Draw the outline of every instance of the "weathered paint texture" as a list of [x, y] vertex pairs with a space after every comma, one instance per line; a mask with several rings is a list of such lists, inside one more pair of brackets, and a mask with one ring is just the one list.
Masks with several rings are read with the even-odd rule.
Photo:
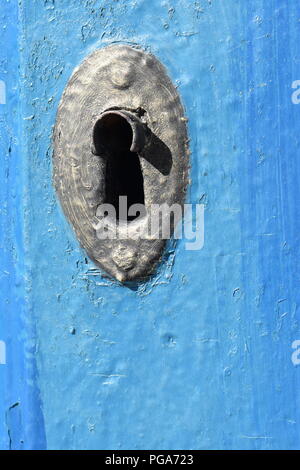
[[22, 134], [22, 108], [20, 96], [21, 83], [18, 37], [20, 33], [19, 28], [17, 1], [7, 1], [0, 4], [0, 80], [3, 84], [0, 108], [0, 153], [1, 157], [0, 214], [0, 339], [5, 346], [4, 364], [0, 364], [0, 449], [33, 449], [45, 447], [44, 427], [37, 384], [35, 323], [32, 316], [31, 297], [31, 281], [28, 268], [30, 261], [28, 241], [29, 231], [25, 227], [25, 220], [28, 192], [26, 180], [26, 144]]
[[[11, 119], [16, 124], [1, 136], [1, 210], [4, 232], [1, 236], [1, 278], [6, 294], [1, 298], [2, 338], [8, 341], [7, 365], [0, 365], [1, 383], [6, 379], [5, 398], [1, 398], [0, 440], [2, 448], [95, 449], [276, 449], [300, 447], [300, 369], [291, 362], [293, 340], [300, 339], [299, 316], [299, 249], [300, 218], [299, 107], [291, 102], [292, 82], [300, 78], [300, 5], [297, 1], [267, 0], [238, 1], [230, 0], [118, 0], [19, 0], [19, 45], [10, 52], [8, 95]], [[91, 261], [86, 259], [58, 204], [52, 184], [52, 129], [60, 96], [74, 68], [94, 49], [116, 43], [139, 44], [159, 57], [180, 92], [189, 122], [192, 170], [189, 202], [205, 203], [205, 245], [201, 251], [185, 251], [184, 244], [170, 245], [160, 270], [154, 278], [131, 289], [103, 279]], [[18, 23], [9, 17], [14, 1], [1, 2], [1, 28]], [[9, 157], [8, 135], [12, 135], [12, 153]], [[20, 53], [20, 68], [18, 73], [17, 49]], [[19, 92], [15, 74], [19, 73]]]

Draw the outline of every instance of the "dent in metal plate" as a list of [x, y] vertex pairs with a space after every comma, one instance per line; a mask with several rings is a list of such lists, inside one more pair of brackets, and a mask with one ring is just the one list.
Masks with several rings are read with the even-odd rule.
[[[183, 204], [187, 185], [189, 155], [187, 134], [184, 113], [177, 91], [168, 77], [164, 67], [153, 55], [126, 45], [114, 45], [96, 51], [87, 57], [84, 61], [73, 73], [65, 89], [58, 109], [54, 135], [54, 182], [64, 213], [72, 225], [81, 244], [90, 258], [108, 274], [122, 282], [146, 278], [152, 274], [161, 258], [166, 241], [147, 235], [150, 215], [150, 206], [154, 204]], [[97, 127], [106, 125], [109, 119], [122, 119], [130, 126], [132, 139], [129, 146], [133, 156], [137, 157], [141, 172], [143, 197], [146, 213], [144, 217], [128, 222], [128, 239], [122, 239], [122, 221], [120, 221], [119, 238], [100, 240], [97, 236], [95, 225], [99, 221], [95, 215], [100, 204], [106, 203], [110, 184], [114, 185], [114, 181], [109, 179], [107, 175], [111, 157], [107, 147], [101, 141], [104, 132], [96, 134]]]

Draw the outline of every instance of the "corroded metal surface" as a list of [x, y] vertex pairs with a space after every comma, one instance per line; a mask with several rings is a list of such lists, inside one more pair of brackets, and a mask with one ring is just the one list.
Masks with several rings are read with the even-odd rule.
[[[75, 70], [63, 94], [58, 110], [54, 136], [54, 182], [65, 214], [71, 223], [81, 244], [91, 259], [107, 273], [121, 281], [145, 278], [153, 272], [162, 255], [165, 241], [148, 235], [150, 205], [166, 203], [170, 205], [184, 202], [188, 171], [188, 149], [185, 117], [178, 93], [168, 77], [164, 68], [154, 56], [139, 49], [124, 45], [115, 45], [94, 52]], [[146, 145], [138, 152], [144, 183], [145, 204], [147, 215], [141, 221], [128, 223], [128, 239], [99, 240], [95, 228], [97, 223], [96, 212], [99, 205], [105, 202], [105, 183], [106, 161], [103, 155], [95, 150], [93, 139], [94, 127], [100, 116], [109, 110], [125, 110], [139, 117], [148, 132]], [[138, 223], [139, 237], [135, 236]]]

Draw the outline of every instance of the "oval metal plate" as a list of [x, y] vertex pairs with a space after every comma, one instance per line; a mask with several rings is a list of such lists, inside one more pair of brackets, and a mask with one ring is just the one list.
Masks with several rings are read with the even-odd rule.
[[[107, 273], [122, 282], [145, 278], [152, 274], [161, 258], [166, 241], [148, 233], [152, 204], [184, 204], [188, 176], [189, 158], [186, 121], [179, 96], [161, 63], [152, 55], [140, 49], [124, 45], [114, 45], [96, 51], [87, 57], [73, 73], [65, 89], [59, 105], [54, 133], [54, 182], [64, 213], [71, 223], [81, 244], [91, 259]], [[96, 216], [98, 206], [105, 202], [105, 159], [93, 152], [93, 128], [100, 115], [106, 110], [123, 109], [142, 115], [141, 119], [150, 132], [150, 138], [148, 143], [139, 154], [140, 163], [144, 182], [144, 192], [147, 215], [140, 221], [129, 222], [127, 239], [120, 235], [115, 239], [98, 239], [96, 227], [99, 222]]]

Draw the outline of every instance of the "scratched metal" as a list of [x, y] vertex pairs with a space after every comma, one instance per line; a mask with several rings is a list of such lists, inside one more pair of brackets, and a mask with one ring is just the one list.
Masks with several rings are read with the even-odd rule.
[[[178, 93], [168, 77], [164, 68], [154, 56], [139, 49], [124, 45], [115, 45], [94, 52], [75, 70], [63, 94], [58, 110], [54, 136], [54, 181], [64, 212], [72, 224], [79, 240], [91, 259], [108, 273], [122, 282], [144, 278], [151, 274], [162, 256], [165, 240], [148, 232], [151, 225], [151, 208], [154, 204], [161, 205], [165, 203], [170, 207], [175, 203], [182, 205], [184, 201], [187, 183], [188, 165], [188, 147], [185, 117]], [[125, 225], [125, 229], [120, 225], [117, 239], [99, 239], [95, 226], [101, 222], [96, 217], [97, 208], [105, 202], [105, 194], [106, 156], [92, 151], [93, 133], [94, 126], [102, 113], [116, 109], [125, 109], [137, 114], [142, 110], [142, 122], [149, 135], [147, 144], [138, 152], [143, 178], [146, 215]], [[165, 216], [163, 223], [169, 223]]]

